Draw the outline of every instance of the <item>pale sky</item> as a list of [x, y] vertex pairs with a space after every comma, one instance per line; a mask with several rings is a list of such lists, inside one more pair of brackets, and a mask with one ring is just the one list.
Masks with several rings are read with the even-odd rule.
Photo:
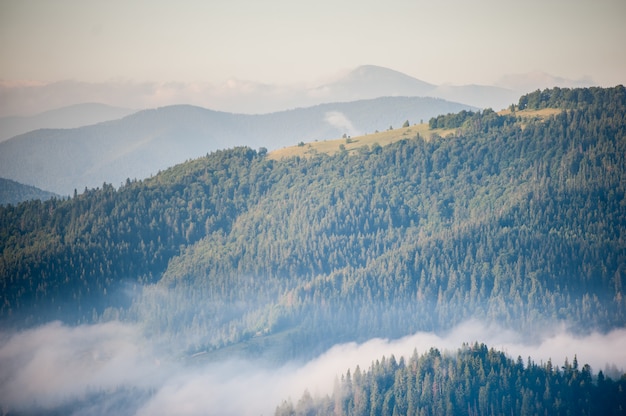
[[360, 0], [210, 0], [206, 1], [120, 0], [97, 1], [85, 0], [0, 0], [0, 80], [5, 82], [24, 81], [51, 82], [65, 80], [88, 82], [126, 81], [143, 82], [222, 83], [230, 79], [279, 84], [311, 83], [364, 64], [384, 66], [434, 84], [493, 84], [503, 75], [539, 71], [571, 79], [590, 77], [597, 84], [607, 86], [626, 83], [626, 0], [536, 0], [518, 1], [496, 0], [386, 0], [382, 1]]

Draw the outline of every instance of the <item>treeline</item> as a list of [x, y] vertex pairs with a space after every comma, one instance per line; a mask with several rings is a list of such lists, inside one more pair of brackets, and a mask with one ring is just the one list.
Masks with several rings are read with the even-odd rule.
[[522, 96], [519, 100], [517, 108], [521, 110], [528, 109], [558, 108], [567, 109], [590, 107], [597, 109], [601, 108], [605, 111], [619, 111], [626, 103], [626, 89], [622, 85], [612, 88], [604, 88], [598, 87], [569, 89], [571, 88], [554, 88], [536, 91]]
[[435, 129], [439, 128], [442, 129], [449, 129], [458, 128], [462, 126], [465, 121], [475, 116], [478, 113], [471, 111], [464, 110], [458, 113], [450, 113], [445, 115], [441, 115], [434, 117], [429, 120], [429, 129]]
[[365, 372], [358, 367], [351, 374], [350, 369], [336, 382], [331, 396], [313, 398], [307, 390], [295, 405], [289, 399], [276, 408], [276, 416], [317, 415], [495, 415], [622, 415], [626, 409], [626, 375], [616, 381], [604, 376], [601, 370], [596, 376], [589, 365], [579, 366], [576, 355], [571, 363], [567, 358], [562, 366], [554, 365], [550, 359], [545, 363], [537, 364], [529, 358], [525, 365], [521, 357], [513, 360], [501, 352], [490, 349], [485, 345], [477, 343], [473, 345], [465, 345], [454, 354], [444, 354], [434, 348], [421, 356], [416, 352], [406, 361], [403, 356], [398, 362], [394, 356], [375, 361]]
[[480, 132], [484, 133], [492, 129], [503, 127], [505, 125], [515, 123], [517, 120], [514, 114], [501, 115], [495, 112], [491, 109], [484, 109], [486, 110], [475, 112], [464, 110], [455, 114], [440, 115], [429, 120], [429, 129], [457, 129], [463, 127], [475, 133]]

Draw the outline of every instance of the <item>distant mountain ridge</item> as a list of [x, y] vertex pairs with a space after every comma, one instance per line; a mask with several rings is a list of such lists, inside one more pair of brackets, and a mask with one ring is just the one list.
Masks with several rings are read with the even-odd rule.
[[316, 97], [327, 97], [333, 101], [340, 101], [373, 98], [384, 96], [433, 96], [436, 86], [409, 76], [400, 72], [390, 69], [372, 65], [365, 65], [357, 68], [335, 81], [309, 90], [309, 95]]
[[425, 82], [400, 72], [390, 69], [373, 65], [365, 65], [359, 67], [337, 80], [320, 87], [309, 90], [308, 94], [315, 97], [323, 97], [331, 101], [349, 100], [399, 95], [408, 96], [433, 97], [466, 104], [481, 108], [491, 108], [498, 110], [505, 108], [514, 103], [521, 94], [519, 91], [497, 86], [469, 85], [456, 86], [452, 85], [436, 85]]
[[117, 107], [96, 103], [83, 103], [48, 111], [31, 116], [22, 116], [4, 117], [0, 118], [0, 142], [21, 134], [31, 131], [44, 128], [52, 128], [61, 129], [74, 128], [122, 118], [136, 111], [130, 109]]
[[0, 205], [6, 205], [10, 204], [15, 205], [21, 202], [35, 199], [46, 200], [59, 195], [54, 194], [54, 193], [42, 190], [32, 186], [22, 184], [8, 179], [0, 178]]
[[[363, 65], [330, 81], [320, 82], [315, 85], [276, 85], [244, 80], [230, 80], [218, 85], [207, 83], [137, 83], [121, 82], [91, 83], [72, 81], [65, 81], [36, 86], [30, 85], [0, 85], [0, 115], [31, 114], [87, 102], [100, 102], [116, 107], [127, 107], [139, 109], [153, 108], [178, 104], [187, 104], [229, 112], [249, 114], [264, 114], [302, 107], [308, 107], [325, 103], [369, 99], [384, 96], [426, 96], [445, 99], [481, 108], [503, 109], [515, 102], [522, 94], [549, 87], [586, 87], [594, 85], [592, 80], [586, 79], [575, 81], [539, 72], [504, 76], [495, 85], [435, 85], [391, 69], [374, 65]], [[49, 125], [37, 127], [61, 127]]]
[[192, 106], [172, 106], [138, 112], [122, 119], [74, 129], [61, 130], [55, 129], [37, 130], [0, 143], [0, 176], [26, 183], [64, 195], [72, 194], [74, 189], [98, 187], [104, 182], [117, 186], [129, 178], [143, 178], [188, 159], [202, 156], [213, 150], [241, 145], [274, 149], [304, 141], [324, 140], [388, 129], [390, 125], [398, 127], [407, 120], [416, 123], [434, 116], [474, 108], [468, 106], [433, 98], [405, 97], [384, 97], [375, 99], [322, 105], [262, 115], [249, 115], [220, 112]]
[[532, 71], [532, 72], [520, 74], [509, 74], [504, 76], [496, 82], [496, 86], [509, 89], [516, 91], [524, 91], [529, 92], [541, 89], [551, 88], [555, 86], [562, 88], [574, 88], [589, 87], [594, 85], [593, 80], [588, 77], [582, 78], [577, 80], [573, 80], [551, 75], [541, 71]]

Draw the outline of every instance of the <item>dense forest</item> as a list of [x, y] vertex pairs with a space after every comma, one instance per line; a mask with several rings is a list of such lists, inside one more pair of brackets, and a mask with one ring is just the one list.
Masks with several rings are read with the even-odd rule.
[[317, 415], [490, 415], [622, 415], [626, 409], [626, 378], [614, 381], [604, 376], [602, 371], [595, 375], [588, 365], [579, 366], [576, 355], [571, 363], [567, 358], [561, 367], [549, 360], [545, 363], [537, 364], [529, 357], [526, 362], [519, 356], [516, 361], [482, 343], [472, 345], [465, 345], [454, 354], [444, 354], [434, 348], [421, 356], [416, 352], [406, 361], [402, 356], [398, 361], [393, 355], [375, 362], [364, 372], [358, 367], [351, 373], [349, 369], [335, 384], [332, 396], [314, 398], [307, 390], [294, 406], [291, 400], [284, 401], [276, 410], [276, 416]]
[[[179, 352], [215, 351], [238, 346], [248, 355], [270, 355], [278, 360], [313, 356], [337, 342], [383, 337], [399, 337], [419, 330], [436, 331], [448, 329], [470, 317], [500, 323], [534, 337], [548, 323], [565, 321], [576, 330], [623, 328], [626, 310], [622, 284], [626, 267], [626, 90], [621, 86], [609, 89], [551, 89], [524, 95], [510, 114], [502, 115], [489, 110], [438, 117], [430, 122], [432, 127], [454, 129], [453, 135], [428, 139], [418, 136], [386, 146], [361, 147], [358, 151], [271, 160], [264, 149], [237, 148], [214, 152], [141, 181], [129, 180], [118, 189], [109, 184], [63, 199], [25, 202], [0, 208], [0, 316], [4, 325], [28, 326], [58, 318], [70, 323], [119, 319], [140, 322], [147, 333]], [[560, 108], [556, 115], [528, 117], [523, 112], [544, 108]]]

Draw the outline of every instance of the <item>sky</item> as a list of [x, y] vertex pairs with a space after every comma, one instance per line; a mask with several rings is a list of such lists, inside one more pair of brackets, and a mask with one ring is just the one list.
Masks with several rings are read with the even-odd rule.
[[574, 1], [558, 0], [505, 1], [499, 0], [430, 0], [315, 0], [208, 0], [165, 1], [161, 0], [100, 1], [84, 0], [0, 0], [0, 82], [41, 84], [67, 80], [91, 83], [119, 82], [200, 83], [224, 83], [232, 79], [274, 84], [314, 83], [364, 64], [385, 66], [434, 84], [495, 84], [503, 75], [540, 71], [570, 79], [591, 78], [597, 85], [610, 86], [626, 82], [626, 2], [619, 0]]

